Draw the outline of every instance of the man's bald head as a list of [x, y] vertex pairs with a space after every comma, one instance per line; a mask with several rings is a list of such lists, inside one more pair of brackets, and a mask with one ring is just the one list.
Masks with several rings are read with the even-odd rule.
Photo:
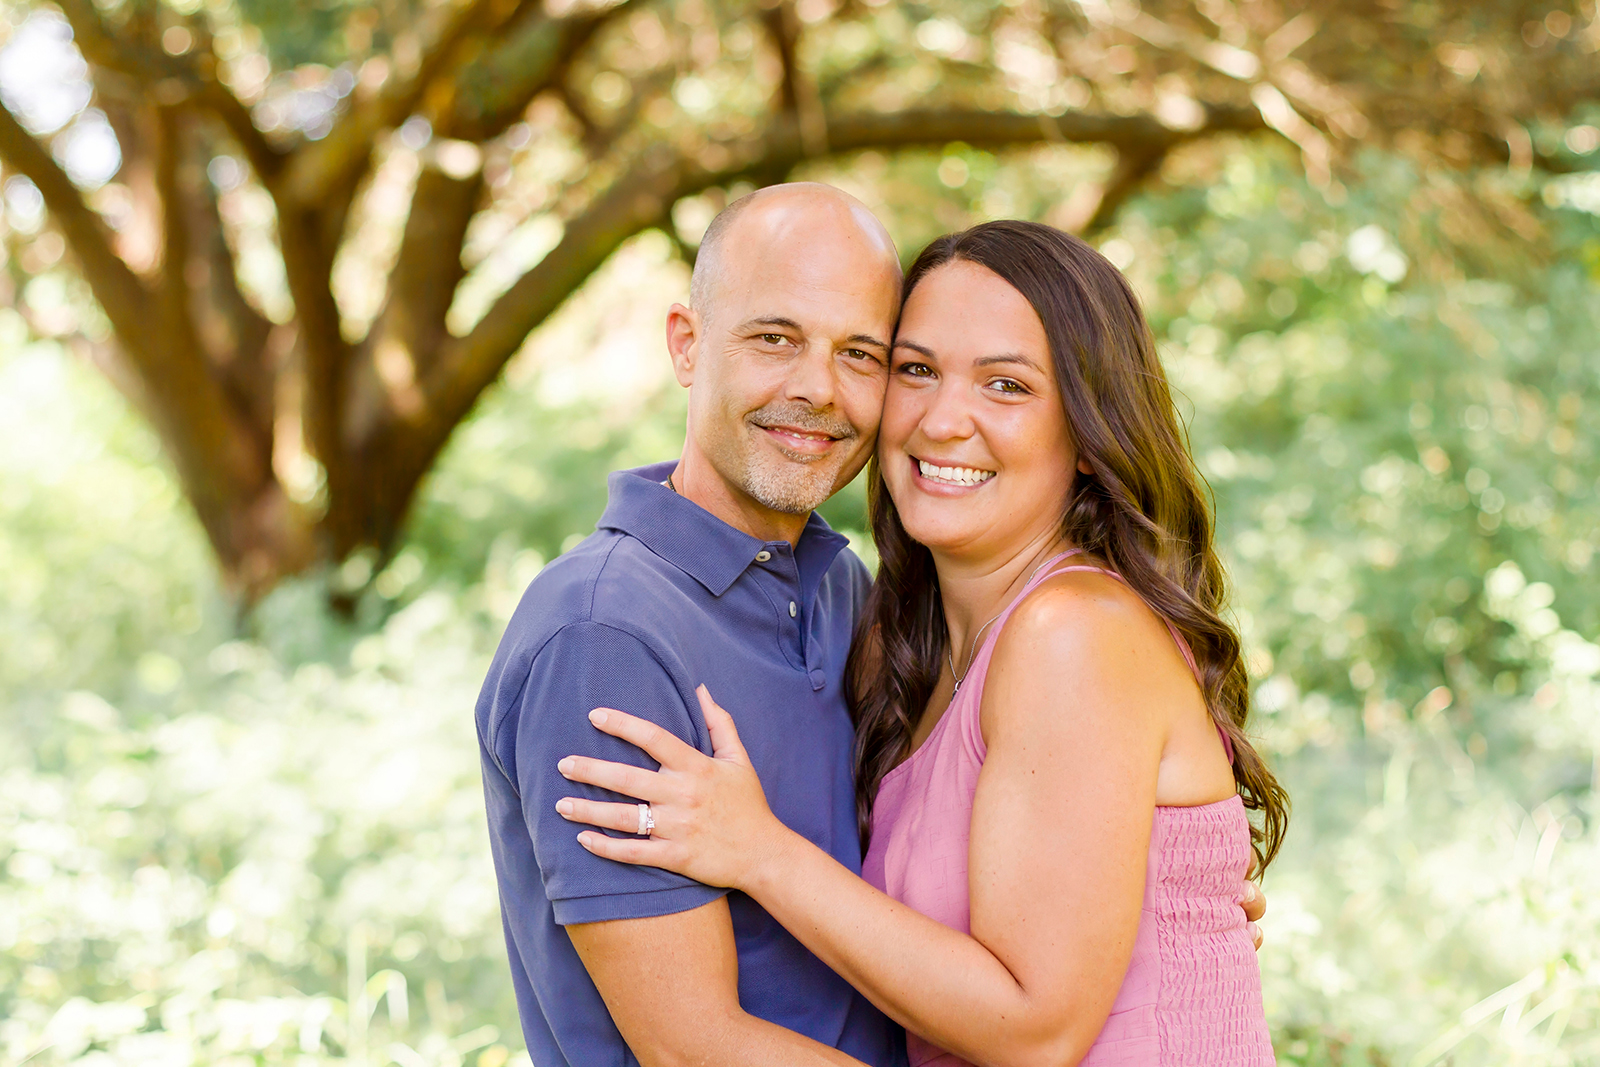
[[794, 182], [765, 187], [733, 201], [712, 220], [700, 243], [691, 282], [690, 306], [704, 318], [710, 315], [722, 282], [748, 256], [804, 254], [805, 245], [839, 241], [858, 246], [852, 258], [858, 266], [874, 265], [884, 272], [859, 279], [862, 285], [880, 284], [886, 273], [898, 283], [902, 270], [892, 239], [877, 217], [855, 197], [833, 186], [814, 182]]
[[728, 522], [762, 538], [796, 540], [808, 513], [857, 474], [871, 453], [881, 415], [892, 335], [900, 304], [901, 271], [893, 243], [879, 221], [862, 204], [838, 189], [813, 182], [768, 187], [734, 202], [715, 219], [702, 241], [692, 285], [690, 308], [675, 304], [667, 314], [667, 339], [679, 383], [690, 390], [687, 440], [674, 483]]

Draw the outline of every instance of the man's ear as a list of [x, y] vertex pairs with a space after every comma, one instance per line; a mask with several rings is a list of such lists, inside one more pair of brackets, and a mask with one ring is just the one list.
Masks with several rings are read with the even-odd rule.
[[701, 329], [700, 317], [696, 311], [682, 304], [674, 303], [669, 310], [666, 321], [666, 338], [668, 350], [673, 363], [675, 375], [680, 385], [686, 388], [692, 385], [696, 368]]

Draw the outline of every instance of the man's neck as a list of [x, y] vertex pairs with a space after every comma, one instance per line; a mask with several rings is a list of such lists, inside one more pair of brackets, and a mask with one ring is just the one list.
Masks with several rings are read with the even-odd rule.
[[681, 495], [736, 529], [764, 542], [786, 541], [792, 546], [796, 545], [810, 517], [810, 513], [799, 515], [775, 511], [764, 506], [727, 483], [706, 459], [686, 451], [669, 477], [672, 487]]

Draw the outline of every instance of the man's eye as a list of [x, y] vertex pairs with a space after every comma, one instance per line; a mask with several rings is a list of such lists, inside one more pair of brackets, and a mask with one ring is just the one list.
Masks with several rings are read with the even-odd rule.
[[860, 361], [873, 360], [876, 358], [870, 353], [860, 349], [846, 349], [843, 353], [851, 358]]
[[779, 345], [783, 343], [787, 340], [783, 335], [772, 333], [760, 335], [760, 339], [765, 343], [773, 345]]

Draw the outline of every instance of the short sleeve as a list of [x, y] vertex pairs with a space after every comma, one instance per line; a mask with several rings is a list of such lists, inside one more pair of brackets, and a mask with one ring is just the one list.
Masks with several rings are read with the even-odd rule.
[[628, 865], [594, 856], [576, 842], [581, 827], [558, 816], [554, 807], [561, 797], [574, 796], [613, 801], [634, 799], [566, 780], [557, 769], [557, 762], [567, 755], [581, 755], [655, 769], [656, 763], [638, 748], [595, 729], [587, 718], [591, 708], [614, 707], [653, 722], [702, 751], [710, 751], [705, 729], [697, 709], [692, 713], [664, 665], [637, 637], [601, 623], [583, 622], [568, 625], [553, 636], [533, 658], [512, 722], [503, 723], [498, 735], [514, 742], [514, 773], [540, 873], [556, 921], [562, 925], [671, 914], [702, 906], [727, 892], [656, 868]]

